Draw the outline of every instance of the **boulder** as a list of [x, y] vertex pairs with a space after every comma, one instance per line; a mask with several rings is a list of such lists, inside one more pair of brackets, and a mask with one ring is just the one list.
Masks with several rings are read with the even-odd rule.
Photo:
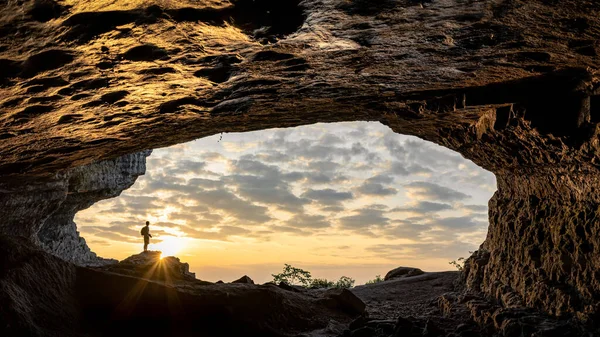
[[181, 262], [178, 257], [162, 257], [162, 252], [158, 251], [148, 251], [133, 255], [123, 260], [118, 263], [95, 268], [114, 273], [131, 276], [160, 281], [166, 281], [172, 283], [184, 281], [197, 281], [203, 284], [211, 284], [207, 282], [195, 279], [195, 273], [189, 272], [189, 264]]
[[295, 292], [298, 292], [302, 291], [298, 288], [302, 288], [301, 287], [290, 285], [285, 282], [280, 282], [278, 286], [280, 288], [284, 290]]
[[239, 279], [236, 280], [231, 282], [232, 283], [239, 283], [250, 284], [254, 284], [254, 282], [251, 278], [246, 275], [245, 275]]
[[325, 298], [323, 302], [330, 307], [339, 309], [348, 313], [353, 314], [359, 315], [364, 313], [366, 308], [366, 304], [351, 291], [347, 289], [339, 289], [336, 288], [328, 290], [324, 293]]
[[385, 281], [398, 278], [403, 278], [415, 276], [420, 275], [425, 273], [421, 270], [417, 268], [407, 267], [399, 267], [397, 268], [392, 270], [387, 273], [384, 278]]

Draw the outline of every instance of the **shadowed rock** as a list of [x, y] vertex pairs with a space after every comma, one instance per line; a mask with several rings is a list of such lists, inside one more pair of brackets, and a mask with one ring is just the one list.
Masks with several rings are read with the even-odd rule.
[[347, 324], [353, 319], [354, 315], [345, 312], [346, 307], [331, 307], [325, 303], [346, 303], [349, 297], [346, 293], [344, 302], [330, 294], [315, 293], [311, 295], [284, 291], [276, 287], [247, 284], [212, 284], [197, 280], [181, 269], [183, 265], [177, 258], [171, 257], [160, 259], [160, 252], [149, 252], [132, 256], [115, 265], [92, 269], [75, 266], [34, 248], [25, 239], [5, 236], [0, 236], [0, 285], [5, 291], [0, 292], [0, 299], [4, 305], [0, 306], [0, 332], [4, 336], [29, 336], [33, 335], [54, 336], [129, 336], [133, 333], [141, 333], [146, 336], [188, 336], [197, 335], [220, 336], [286, 336], [305, 333], [326, 328], [331, 320]]
[[146, 44], [134, 47], [126, 51], [122, 56], [125, 59], [133, 61], [153, 61], [159, 59], [163, 59], [168, 57], [168, 54], [166, 50], [157, 46], [153, 44]]
[[245, 275], [239, 279], [236, 280], [231, 282], [232, 283], [239, 283], [250, 284], [254, 284], [254, 281], [249, 277]]
[[180, 262], [179, 258], [171, 256], [167, 257], [163, 257], [161, 251], [148, 251], [133, 255], [117, 263], [99, 267], [101, 270], [119, 274], [152, 280], [166, 282], [169, 284], [184, 281], [192, 281], [199, 284], [210, 284], [212, 283], [196, 280], [195, 275], [189, 271], [189, 264]]
[[385, 281], [392, 279], [410, 277], [420, 275], [424, 273], [423, 271], [417, 268], [405, 267], [399, 267], [397, 268], [392, 270], [387, 273], [384, 278]]

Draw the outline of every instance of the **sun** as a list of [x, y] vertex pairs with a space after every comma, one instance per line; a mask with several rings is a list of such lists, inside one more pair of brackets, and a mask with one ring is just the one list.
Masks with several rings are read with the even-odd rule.
[[169, 256], [175, 256], [184, 248], [185, 244], [183, 238], [172, 236], [167, 236], [161, 239], [163, 240], [155, 246], [156, 249], [162, 252], [161, 258]]

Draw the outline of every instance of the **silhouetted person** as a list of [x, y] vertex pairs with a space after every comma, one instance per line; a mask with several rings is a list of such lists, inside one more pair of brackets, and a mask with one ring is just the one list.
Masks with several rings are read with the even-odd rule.
[[149, 221], [146, 221], [146, 225], [142, 228], [141, 233], [142, 236], [144, 236], [144, 252], [146, 252], [150, 239], [152, 236], [149, 232]]

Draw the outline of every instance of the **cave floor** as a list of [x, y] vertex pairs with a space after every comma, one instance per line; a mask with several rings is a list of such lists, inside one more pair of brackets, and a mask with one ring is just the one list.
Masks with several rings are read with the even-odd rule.
[[447, 272], [432, 272], [407, 278], [394, 279], [370, 285], [358, 286], [352, 289], [353, 293], [367, 304], [367, 311], [371, 319], [384, 320], [394, 320], [400, 316], [405, 317], [412, 316], [417, 318], [441, 314], [437, 304], [437, 299], [445, 293], [453, 291], [453, 284], [459, 276], [459, 272], [453, 271]]

